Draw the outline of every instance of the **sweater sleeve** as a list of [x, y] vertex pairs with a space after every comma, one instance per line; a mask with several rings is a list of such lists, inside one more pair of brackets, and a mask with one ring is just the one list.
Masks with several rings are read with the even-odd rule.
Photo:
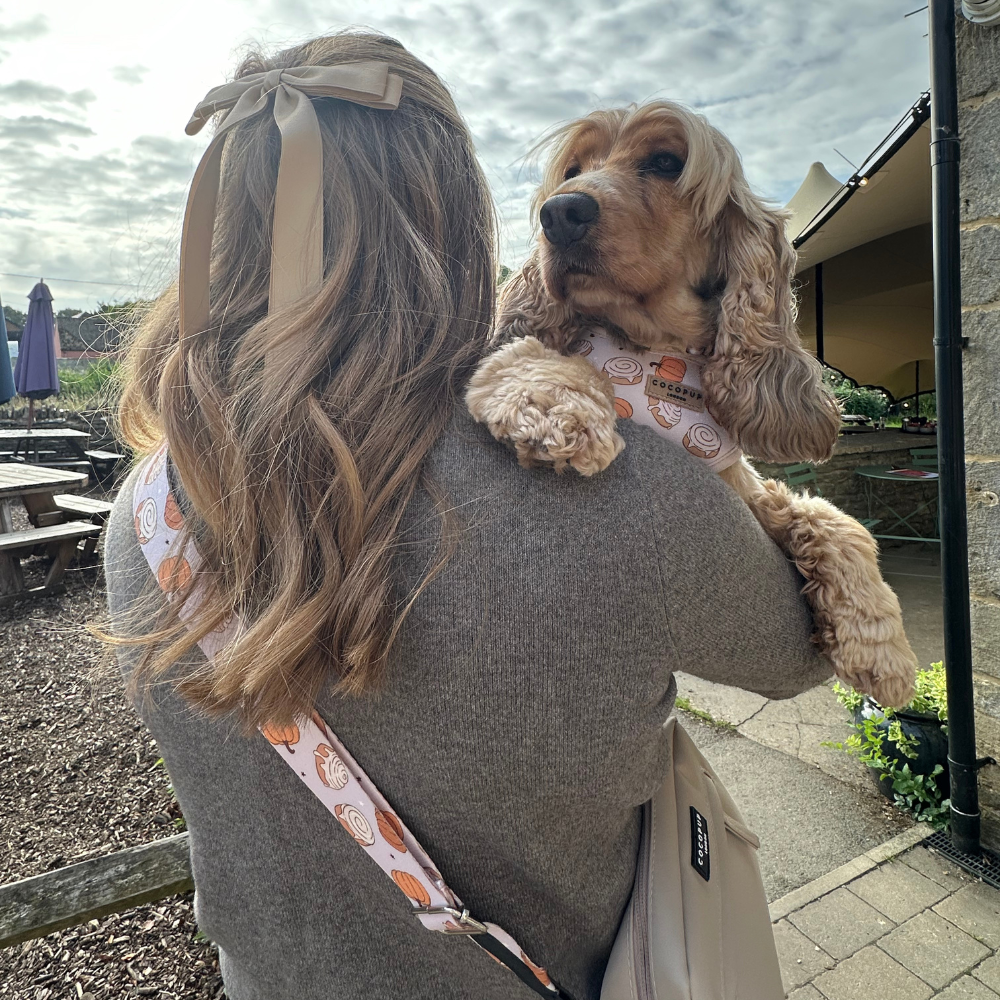
[[[789, 698], [827, 679], [833, 673], [829, 662], [819, 654], [811, 638], [813, 628], [811, 612], [800, 591], [804, 582], [793, 564], [763, 530], [744, 503], [720, 478], [707, 472], [702, 463], [691, 460], [689, 474], [653, 494], [653, 528], [671, 634], [677, 656], [676, 668], [710, 681], [743, 688], [771, 698]], [[696, 551], [685, 545], [680, 552], [674, 542], [678, 534], [701, 539]]]

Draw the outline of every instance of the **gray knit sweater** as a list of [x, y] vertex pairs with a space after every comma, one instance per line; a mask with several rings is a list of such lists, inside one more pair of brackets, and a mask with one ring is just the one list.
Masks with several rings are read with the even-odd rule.
[[[598, 1000], [604, 967], [634, 878], [640, 810], [670, 767], [661, 732], [674, 700], [673, 669], [784, 698], [822, 681], [831, 672], [810, 644], [810, 621], [796, 573], [731, 491], [702, 464], [649, 430], [624, 423], [625, 451], [609, 470], [591, 479], [520, 469], [511, 454], [460, 411], [429, 457], [430, 470], [449, 495], [465, 526], [460, 549], [414, 605], [383, 690], [364, 698], [323, 697], [318, 709], [420, 841], [475, 917], [499, 923], [574, 1000]], [[458, 1000], [526, 1000], [532, 992], [466, 938], [429, 933], [408, 912], [408, 902], [260, 737], [244, 739], [230, 722], [207, 722], [162, 686], [142, 713], [162, 752], [190, 830], [198, 925], [217, 944], [230, 1000]], [[134, 532], [129, 479], [111, 516], [105, 563], [112, 616], [159, 600]], [[413, 542], [400, 557], [401, 582], [417, 580], [433, 552], [438, 524], [428, 499], [413, 502], [406, 527]]]

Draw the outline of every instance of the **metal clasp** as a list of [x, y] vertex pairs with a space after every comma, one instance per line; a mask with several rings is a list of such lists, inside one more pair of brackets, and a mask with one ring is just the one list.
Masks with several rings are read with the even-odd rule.
[[444, 913], [454, 918], [459, 926], [454, 928], [442, 927], [440, 931], [447, 934], [454, 934], [477, 935], [489, 932], [486, 925], [471, 917], [468, 909], [464, 908], [460, 911], [455, 908], [443, 905], [434, 906], [416, 907], [413, 910], [414, 915], [433, 914], [440, 914]]

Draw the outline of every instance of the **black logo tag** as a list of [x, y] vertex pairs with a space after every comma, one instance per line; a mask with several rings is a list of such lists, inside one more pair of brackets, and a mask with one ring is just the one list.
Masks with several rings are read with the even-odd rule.
[[694, 868], [707, 882], [710, 878], [710, 850], [708, 821], [691, 805], [690, 810], [692, 847], [691, 863]]

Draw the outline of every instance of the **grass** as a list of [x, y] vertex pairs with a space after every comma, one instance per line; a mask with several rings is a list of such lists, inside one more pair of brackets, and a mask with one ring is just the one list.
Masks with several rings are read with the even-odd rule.
[[717, 729], [730, 730], [735, 730], [736, 728], [733, 724], [727, 721], [717, 719], [707, 712], [693, 706], [688, 698], [680, 696], [675, 698], [675, 707], [707, 723]]
[[108, 402], [116, 387], [115, 382], [119, 364], [109, 360], [98, 360], [84, 371], [75, 371], [65, 370], [60, 372], [60, 400], [82, 409], [93, 403], [101, 404]]

